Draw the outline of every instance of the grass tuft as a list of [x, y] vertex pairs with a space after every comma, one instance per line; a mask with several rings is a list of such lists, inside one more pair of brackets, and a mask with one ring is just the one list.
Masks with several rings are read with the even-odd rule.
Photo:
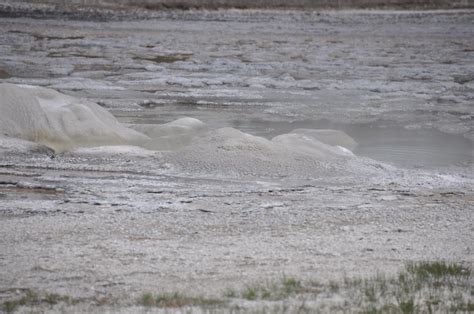
[[286, 277], [282, 279], [282, 285], [284, 290], [287, 295], [297, 292], [301, 287], [301, 281], [291, 277]]
[[425, 279], [431, 277], [437, 279], [445, 277], [469, 277], [471, 274], [471, 270], [463, 265], [453, 263], [449, 263], [442, 261], [438, 261], [434, 262], [427, 262], [411, 263], [407, 264], [406, 268], [407, 272], [421, 278]]
[[258, 296], [258, 292], [259, 288], [255, 287], [248, 287], [241, 293], [241, 297], [244, 299], [249, 300], [256, 300]]
[[64, 296], [54, 293], [47, 293], [44, 298], [43, 301], [48, 304], [53, 305], [57, 304], [61, 302], [69, 303], [70, 302], [70, 298], [68, 296]]
[[10, 301], [5, 301], [2, 306], [2, 311], [3, 311], [7, 313], [13, 313], [19, 305], [24, 305], [22, 304], [16, 300], [8, 300]]
[[339, 284], [335, 281], [331, 281], [330, 280], [329, 285], [331, 292], [333, 292], [334, 293], [339, 291]]
[[414, 300], [412, 297], [411, 299], [404, 301], [403, 301], [399, 303], [399, 307], [402, 313], [405, 314], [410, 314], [415, 313], [415, 309], [416, 309]]
[[237, 293], [235, 289], [227, 289], [224, 294], [225, 297], [229, 298], [233, 298], [237, 297]]
[[138, 303], [143, 306], [149, 307], [150, 306], [155, 306], [156, 304], [156, 303], [155, 299], [151, 293], [146, 293], [142, 295]]
[[173, 308], [178, 308], [188, 306], [192, 306], [211, 307], [224, 304], [225, 302], [221, 300], [216, 299], [212, 299], [201, 297], [195, 297], [187, 296], [178, 292], [172, 293], [165, 293], [154, 296], [150, 293], [146, 293], [141, 296], [138, 301], [138, 304], [144, 306], [148, 307]]
[[249, 286], [239, 293], [235, 293], [234, 297], [239, 297], [243, 299], [250, 300], [270, 300], [274, 301], [286, 299], [292, 295], [296, 294], [301, 293], [305, 290], [310, 290], [310, 287], [303, 287], [302, 282], [296, 278], [284, 276], [280, 281], [274, 282], [268, 282], [264, 285]]
[[47, 304], [52, 306], [62, 302], [69, 304], [73, 303], [70, 297], [61, 295], [54, 293], [46, 293], [40, 294], [28, 288], [23, 296], [17, 299], [10, 300], [4, 301], [1, 307], [0, 306], [1, 310], [7, 313], [12, 313], [16, 311], [18, 307], [23, 306], [35, 306], [43, 304]]

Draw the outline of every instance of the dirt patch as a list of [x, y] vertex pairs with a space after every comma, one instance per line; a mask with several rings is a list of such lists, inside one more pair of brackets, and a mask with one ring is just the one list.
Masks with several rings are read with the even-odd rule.
[[23, 31], [16, 30], [12, 30], [8, 33], [24, 34], [32, 36], [35, 40], [74, 40], [83, 39], [86, 37], [82, 36], [62, 36], [48, 35], [36, 33], [32, 33]]
[[157, 63], [173, 63], [179, 61], [185, 61], [189, 59], [192, 55], [190, 54], [176, 54], [172, 55], [159, 55], [151, 57], [139, 56], [133, 58], [133, 59], [138, 60], [142, 60], [151, 61]]
[[52, 52], [47, 55], [48, 58], [68, 58], [73, 57], [88, 58], [95, 59], [99, 58], [103, 58], [103, 56], [90, 54], [84, 53], [62, 53]]
[[7, 71], [0, 69], [0, 79], [6, 79], [12, 77]]

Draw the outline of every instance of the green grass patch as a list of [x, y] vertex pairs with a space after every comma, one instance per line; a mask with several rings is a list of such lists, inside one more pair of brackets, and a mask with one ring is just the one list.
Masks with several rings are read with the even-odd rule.
[[[474, 312], [474, 304], [472, 300], [474, 293], [471, 267], [463, 264], [434, 261], [409, 263], [397, 274], [376, 273], [373, 277], [347, 277], [342, 280], [325, 281], [313, 279], [303, 279], [285, 276], [280, 279], [247, 286], [242, 289], [227, 289], [221, 298], [211, 298], [184, 294], [179, 292], [155, 294], [145, 293], [132, 303], [143, 306], [167, 309], [179, 309], [189, 307], [198, 307], [204, 312], [223, 311], [253, 313], [299, 313], [328, 312], [369, 313], [373, 314], [384, 313], [410, 314], [415, 313], [447, 313], [458, 312], [465, 313]], [[22, 306], [33, 308], [40, 306], [53, 306], [59, 303], [70, 305], [75, 304], [76, 300], [54, 293], [39, 293], [32, 290], [25, 290], [22, 296], [15, 299], [7, 300], [0, 304], [0, 311], [12, 313]], [[109, 299], [94, 304], [98, 306], [115, 304]]]
[[[342, 290], [347, 293], [352, 291], [352, 297], [347, 301], [352, 304], [358, 299], [359, 306], [365, 308], [364, 313], [401, 313], [405, 314], [414, 313], [461, 312], [469, 311], [472, 306], [470, 302], [472, 295], [472, 272], [470, 268], [462, 264], [439, 261], [432, 262], [422, 262], [408, 263], [398, 275], [387, 277], [379, 274], [375, 277], [362, 280], [358, 278], [352, 279], [345, 279], [345, 286]], [[363, 291], [359, 295], [356, 291]]]
[[410, 314], [415, 313], [416, 308], [415, 303], [413, 298], [410, 298], [410, 299], [403, 301], [399, 302], [399, 307], [400, 311], [404, 314]]
[[173, 308], [178, 308], [188, 306], [210, 307], [214, 307], [225, 304], [223, 300], [200, 297], [189, 296], [182, 294], [178, 292], [172, 293], [166, 293], [155, 295], [148, 293], [143, 294], [138, 301], [138, 304], [148, 307]]
[[474, 313], [474, 303], [470, 301], [466, 302], [468, 303], [459, 303], [452, 306], [451, 306], [450, 310], [453, 312], [461, 312]]
[[468, 268], [462, 265], [454, 263], [449, 263], [442, 261], [438, 261], [434, 262], [429, 262], [409, 263], [406, 267], [406, 271], [411, 274], [424, 279], [431, 277], [437, 279], [452, 277], [469, 277], [471, 274], [471, 270]]
[[329, 283], [329, 287], [331, 291], [331, 292], [336, 293], [334, 292], [338, 292], [339, 288], [339, 284], [335, 281], [330, 281]]
[[12, 313], [16, 311], [20, 306], [29, 306], [31, 307], [46, 304], [51, 306], [63, 302], [69, 304], [76, 303], [69, 296], [65, 296], [54, 293], [43, 293], [41, 294], [30, 289], [27, 289], [24, 293], [24, 295], [18, 298], [4, 301], [0, 308], [7, 313]]
[[291, 277], [284, 277], [282, 280], [281, 284], [282, 284], [284, 292], [288, 295], [289, 295], [298, 291], [302, 286], [301, 281]]
[[[462, 264], [439, 261], [433, 262], [423, 262], [409, 263], [398, 274], [390, 275], [379, 273], [367, 278], [355, 277], [337, 281], [333, 280], [325, 283], [313, 279], [305, 281], [292, 277], [285, 277], [278, 281], [247, 287], [241, 291], [232, 290], [232, 294], [226, 294], [228, 298], [249, 300], [258, 302], [260, 300], [279, 301], [291, 299], [296, 300], [302, 299], [314, 304], [318, 304], [315, 300], [323, 300], [316, 308], [309, 308], [310, 311], [324, 311], [330, 309], [339, 312], [379, 313], [399, 313], [403, 314], [420, 313], [457, 312], [468, 312], [474, 309], [470, 299], [474, 294], [471, 277], [472, 273], [470, 268]], [[325, 300], [329, 300], [336, 296], [339, 301], [338, 305], [325, 304]]]
[[263, 291], [264, 289], [265, 288], [257, 287], [247, 287], [246, 289], [241, 292], [241, 294], [240, 294], [243, 299], [250, 300], [255, 300], [259, 297], [260, 291]]
[[232, 294], [227, 293], [223, 295], [232, 298], [241, 298], [247, 300], [265, 300], [276, 301], [286, 299], [293, 295], [299, 294], [311, 291], [316, 292], [315, 286], [320, 284], [311, 281], [310, 285], [303, 285], [302, 281], [293, 277], [288, 277], [284, 276], [281, 280], [247, 287], [239, 292], [239, 291], [232, 290]]

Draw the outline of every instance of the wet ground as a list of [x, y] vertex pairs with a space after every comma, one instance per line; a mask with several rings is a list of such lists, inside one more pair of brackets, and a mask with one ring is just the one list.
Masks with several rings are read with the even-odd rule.
[[120, 21], [70, 21], [14, 18], [0, 19], [0, 79], [5, 82], [46, 86], [77, 97], [83, 97], [99, 103], [126, 124], [165, 123], [184, 116], [196, 117], [213, 128], [229, 126], [267, 138], [299, 128], [331, 128], [344, 130], [359, 143], [354, 153], [380, 161], [378, 175], [290, 178], [206, 176], [170, 171], [158, 156], [148, 157], [55, 155], [42, 153], [0, 155], [0, 298], [7, 299], [26, 288], [51, 291], [80, 298], [93, 305], [105, 297], [128, 305], [145, 291], [177, 291], [218, 296], [226, 289], [281, 276], [313, 277], [327, 281], [347, 275], [373, 274], [374, 270], [394, 272], [407, 261], [444, 259], [472, 263], [473, 222], [473, 98], [474, 79], [473, 11], [412, 12], [284, 12], [231, 10], [210, 12], [167, 12], [142, 20]]

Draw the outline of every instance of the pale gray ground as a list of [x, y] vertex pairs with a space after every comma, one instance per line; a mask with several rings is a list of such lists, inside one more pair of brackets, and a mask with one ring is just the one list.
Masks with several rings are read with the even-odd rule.
[[184, 116], [196, 117], [213, 127], [231, 126], [249, 133], [268, 137], [302, 127], [344, 129], [360, 142], [359, 154], [395, 164], [398, 168], [381, 165], [379, 175], [302, 178], [241, 178], [187, 173], [171, 168], [159, 157], [97, 157], [63, 154], [50, 159], [46, 151], [28, 155], [13, 152], [0, 154], [0, 299], [14, 298], [17, 289], [34, 288], [86, 299], [86, 304], [105, 296], [127, 304], [144, 292], [176, 291], [220, 297], [225, 289], [287, 275], [326, 281], [348, 275], [372, 274], [377, 270], [395, 272], [407, 261], [440, 259], [473, 263], [473, 136], [474, 34], [473, 11], [423, 12], [297, 12], [235, 11], [195, 12], [162, 14], [157, 19], [121, 22], [96, 22], [0, 18], [0, 76], [7, 82], [45, 86], [101, 103], [124, 123], [165, 123]]

